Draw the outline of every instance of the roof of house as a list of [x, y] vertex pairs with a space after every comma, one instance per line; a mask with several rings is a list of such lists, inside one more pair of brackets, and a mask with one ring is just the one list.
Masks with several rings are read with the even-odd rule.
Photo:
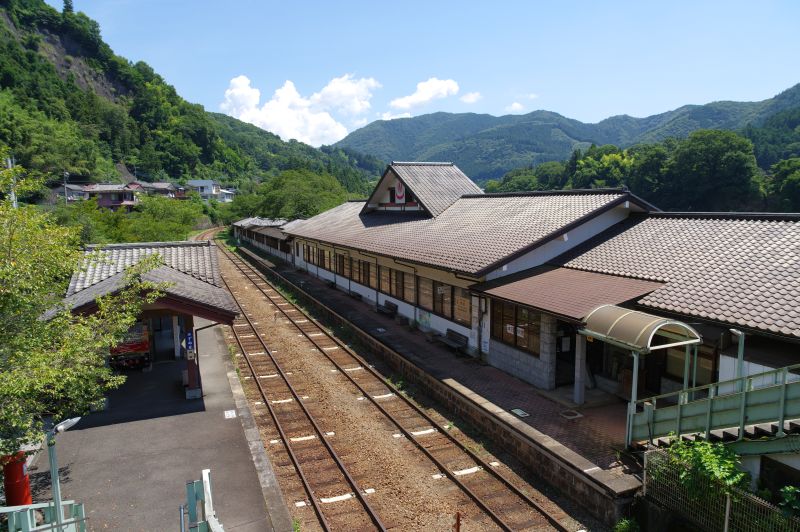
[[255, 217], [249, 217], [233, 223], [232, 225], [243, 228], [254, 227], [279, 227], [287, 224], [287, 219], [274, 219]]
[[229, 292], [222, 286], [215, 248], [207, 241], [194, 242], [169, 242], [122, 244], [114, 244], [102, 247], [90, 246], [86, 248], [87, 258], [80, 270], [73, 275], [64, 302], [67, 308], [77, 309], [92, 303], [101, 296], [115, 293], [123, 287], [126, 269], [147, 256], [158, 253], [164, 263], [142, 275], [145, 280], [165, 284], [164, 293], [174, 298], [220, 311], [226, 315], [233, 316], [238, 313], [238, 307]]
[[209, 241], [183, 242], [164, 242], [111, 244], [103, 246], [87, 246], [87, 253], [96, 251], [97, 257], [87, 261], [72, 278], [67, 291], [67, 296], [86, 289], [123, 271], [143, 258], [155, 253], [159, 254], [165, 265], [213, 286], [222, 286], [220, 276], [216, 253]]
[[[434, 217], [438, 216], [453, 204], [457, 199], [466, 194], [481, 194], [482, 190], [454, 164], [449, 162], [392, 162], [387, 168], [384, 175], [391, 170], [415, 196], [424, 209]], [[378, 187], [373, 192], [374, 196], [378, 191]]]
[[642, 280], [554, 266], [543, 266], [472, 286], [472, 290], [486, 293], [491, 296], [522, 304], [579, 322], [598, 306], [606, 304], [619, 304], [638, 298], [663, 286], [661, 282]]
[[611, 228], [553, 261], [556, 264], [576, 269], [664, 282], [663, 286], [636, 301], [645, 307], [776, 334], [800, 337], [800, 215], [664, 213], [652, 213], [646, 216], [633, 214], [625, 221]]
[[89, 192], [112, 192], [125, 191], [130, 190], [130, 186], [126, 184], [110, 183], [98, 183], [86, 185], [85, 190]]
[[622, 189], [568, 191], [495, 195], [485, 194], [461, 197], [434, 219], [422, 213], [387, 211], [361, 213], [363, 202], [348, 202], [284, 230], [289, 234], [442, 268], [472, 274], [481, 274], [562, 234], [576, 225], [626, 201], [639, 203], [639, 199]]
[[212, 186], [216, 184], [217, 183], [213, 180], [205, 179], [197, 179], [193, 180], [187, 180], [187, 185], [192, 186]]
[[151, 182], [139, 181], [135, 181], [131, 184], [136, 184], [146, 189], [151, 189], [170, 190], [175, 189], [175, 184], [168, 182]]

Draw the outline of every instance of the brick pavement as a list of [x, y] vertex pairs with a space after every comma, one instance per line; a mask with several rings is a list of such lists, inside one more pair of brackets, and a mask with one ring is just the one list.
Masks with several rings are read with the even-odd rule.
[[275, 269], [319, 301], [401, 354], [433, 376], [441, 380], [449, 379], [466, 387], [507, 411], [518, 408], [531, 414], [521, 420], [602, 468], [621, 475], [627, 472], [626, 467], [617, 459], [618, 451], [624, 449], [625, 419], [626, 405], [622, 400], [612, 405], [577, 408], [582, 417], [567, 419], [560, 415], [567, 407], [539, 394], [533, 386], [496, 368], [484, 364], [473, 358], [458, 356], [445, 346], [429, 343], [422, 332], [414, 331], [377, 312], [372, 304], [355, 300], [344, 292], [330, 288], [328, 282], [287, 265], [276, 264]]

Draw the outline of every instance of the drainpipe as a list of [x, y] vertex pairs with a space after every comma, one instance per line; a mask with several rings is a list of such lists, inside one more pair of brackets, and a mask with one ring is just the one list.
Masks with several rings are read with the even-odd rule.
[[745, 335], [745, 333], [737, 329], [730, 329], [731, 333], [738, 338], [737, 362], [735, 378], [738, 379], [737, 384], [737, 391], [742, 391], [743, 364]]

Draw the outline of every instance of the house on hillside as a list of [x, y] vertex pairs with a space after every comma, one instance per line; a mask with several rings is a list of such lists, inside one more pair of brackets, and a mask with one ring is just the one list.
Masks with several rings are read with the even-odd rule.
[[89, 184], [84, 187], [84, 191], [88, 198], [96, 198], [98, 206], [115, 210], [122, 208], [130, 211], [138, 202], [137, 193], [143, 192], [142, 186], [135, 183], [123, 184], [109, 183]]
[[197, 192], [204, 201], [215, 200], [221, 203], [227, 203], [232, 202], [235, 195], [234, 191], [222, 188], [219, 183], [213, 180], [188, 180], [187, 185], [189, 189]]
[[[680, 405], [701, 408], [688, 401], [715, 400], [723, 407], [724, 394], [800, 381], [798, 349], [800, 342], [800, 259], [796, 250], [800, 237], [800, 215], [749, 213], [665, 213], [623, 188], [485, 194], [452, 163], [390, 163], [367, 201], [350, 201], [304, 221], [272, 226], [250, 218], [233, 225], [236, 236], [256, 247], [289, 259], [295, 266], [380, 309], [388, 310], [496, 367], [531, 384], [583, 405], [587, 389], [629, 402], [626, 442], [662, 436], [676, 430], [717, 431], [727, 414], [682, 417]], [[754, 409], [735, 409], [752, 422], [760, 415], [775, 416], [765, 434], [784, 434], [774, 401], [768, 415]], [[643, 410], [648, 397], [661, 396], [652, 412]], [[774, 457], [768, 467], [785, 468], [787, 464]], [[762, 461], [748, 464], [756, 477]], [[716, 385], [731, 378], [739, 381]]]
[[146, 194], [158, 195], [171, 198], [175, 198], [180, 196], [180, 191], [183, 187], [177, 187], [173, 184], [168, 182], [156, 182], [134, 181], [132, 184], [138, 185]]

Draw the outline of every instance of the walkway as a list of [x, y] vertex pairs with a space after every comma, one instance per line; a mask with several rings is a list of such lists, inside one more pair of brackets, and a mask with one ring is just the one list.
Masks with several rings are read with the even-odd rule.
[[624, 449], [626, 406], [622, 400], [611, 405], [577, 408], [578, 417], [573, 417], [573, 409], [550, 399], [531, 385], [496, 368], [484, 364], [474, 358], [457, 356], [449, 349], [438, 344], [429, 343], [423, 333], [409, 329], [375, 310], [374, 306], [367, 302], [358, 302], [342, 291], [331, 289], [327, 282], [289, 266], [276, 265], [277, 270], [319, 301], [401, 354], [436, 378], [457, 383], [505, 410], [520, 409], [530, 415], [519, 419], [592, 462], [600, 468], [621, 476], [628, 472], [627, 466], [618, 460], [618, 451]]
[[[291, 530], [290, 520], [269, 464], [250, 451], [252, 431], [242, 430], [247, 424], [246, 401], [233, 398], [242, 392], [229, 363], [228, 351], [219, 326], [199, 332], [198, 342], [204, 397], [198, 400], [184, 400], [181, 379], [182, 360], [157, 364], [151, 372], [130, 372], [124, 386], [110, 394], [108, 410], [85, 417], [76, 427], [57, 437], [57, 449], [62, 481], [63, 497], [85, 503], [90, 530], [176, 530], [179, 524], [179, 506], [185, 503], [185, 482], [200, 479], [202, 469], [211, 468], [215, 509], [226, 531]], [[40, 453], [36, 460], [39, 470], [33, 472], [40, 486], [49, 475], [46, 453]], [[44, 501], [50, 494], [40, 492], [35, 499]], [[263, 446], [256, 430], [257, 445], [263, 454]], [[198, 328], [209, 323], [204, 320], [198, 320]], [[226, 417], [226, 413], [237, 412], [236, 417]], [[258, 472], [253, 459], [260, 461]]]

